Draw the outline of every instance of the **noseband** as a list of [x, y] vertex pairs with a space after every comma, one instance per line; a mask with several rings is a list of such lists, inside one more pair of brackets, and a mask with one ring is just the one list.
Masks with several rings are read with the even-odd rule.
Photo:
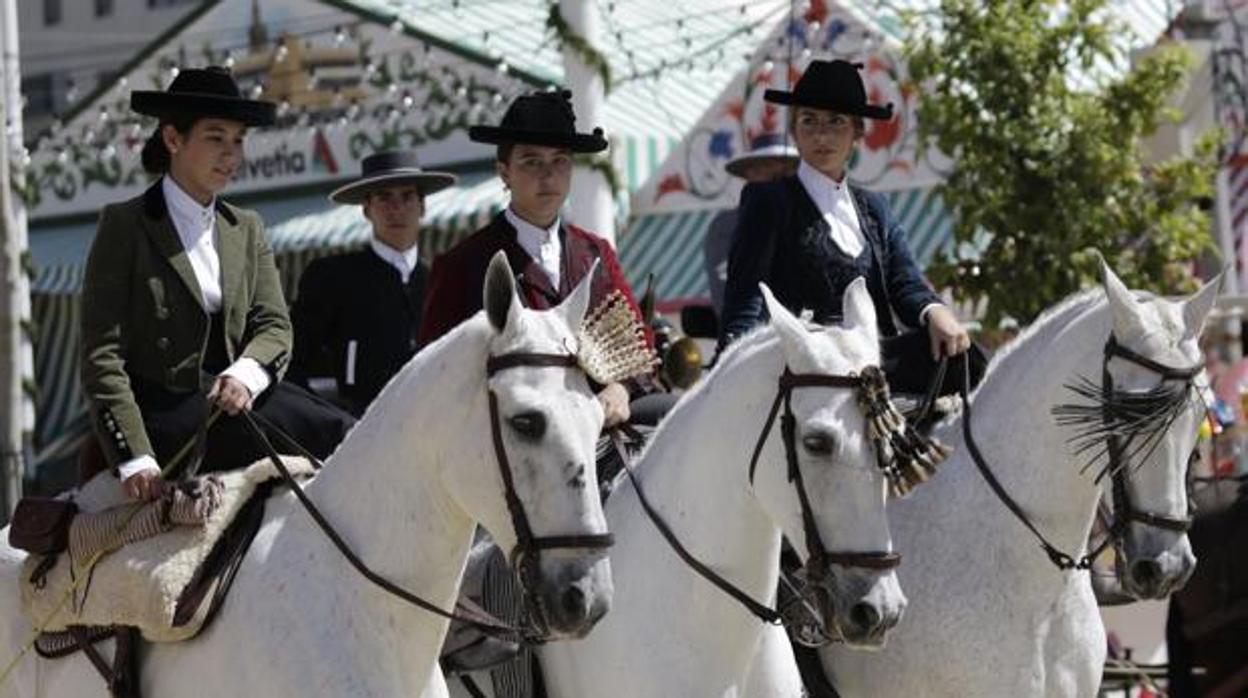
[[[531, 620], [543, 631], [548, 627], [544, 608], [540, 596], [534, 592], [539, 583], [541, 551], [561, 549], [607, 549], [615, 543], [611, 533], [552, 536], [535, 536], [515, 487], [513, 474], [503, 441], [496, 394], [488, 389], [488, 394], [492, 441], [504, 485], [504, 494], [517, 540], [509, 558], [520, 579], [528, 605]], [[503, 370], [522, 367], [580, 368], [577, 356], [570, 354], [510, 353], [491, 357], [487, 361], [486, 373], [488, 378]]]

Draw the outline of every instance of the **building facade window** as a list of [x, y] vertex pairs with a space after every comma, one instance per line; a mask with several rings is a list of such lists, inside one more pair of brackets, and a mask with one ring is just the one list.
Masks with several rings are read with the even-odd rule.
[[52, 113], [55, 107], [54, 76], [50, 73], [29, 77], [22, 80], [22, 93], [26, 98], [26, 115]]
[[113, 14], [114, 6], [114, 0], [95, 0], [95, 16], [98, 18], [109, 16]]
[[61, 0], [43, 0], [43, 16], [45, 26], [51, 26], [59, 24], [62, 18], [62, 7]]

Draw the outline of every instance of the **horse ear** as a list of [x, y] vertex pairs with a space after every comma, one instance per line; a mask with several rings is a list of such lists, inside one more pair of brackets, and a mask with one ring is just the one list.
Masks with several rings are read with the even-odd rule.
[[483, 292], [483, 305], [490, 323], [498, 333], [503, 332], [507, 326], [508, 320], [516, 314], [521, 307], [519, 301], [514, 278], [506, 254], [500, 250], [492, 258], [488, 267]]
[[1113, 320], [1114, 329], [1118, 334], [1123, 334], [1139, 324], [1138, 302], [1134, 295], [1115, 274], [1103, 257], [1101, 257], [1103, 283], [1106, 293]]
[[874, 341], [878, 341], [878, 334], [877, 317], [873, 300], [867, 288], [866, 278], [858, 277], [845, 290], [842, 301], [844, 324], [847, 329], [866, 330]]
[[759, 284], [770, 319], [770, 322], [786, 344], [800, 345], [802, 338], [806, 333], [801, 321], [796, 317], [776, 299], [768, 286], [764, 282]]
[[1193, 295], [1184, 301], [1183, 311], [1185, 330], [1184, 335], [1185, 339], [1199, 336], [1203, 330], [1206, 319], [1213, 307], [1220, 290], [1226, 274], [1225, 267], [1221, 272], [1207, 283]]
[[574, 331], [580, 327], [587, 311], [592, 297], [592, 287], [595, 276], [599, 268], [600, 260], [595, 260], [591, 267], [572, 292], [557, 308], [566, 320], [570, 328]]

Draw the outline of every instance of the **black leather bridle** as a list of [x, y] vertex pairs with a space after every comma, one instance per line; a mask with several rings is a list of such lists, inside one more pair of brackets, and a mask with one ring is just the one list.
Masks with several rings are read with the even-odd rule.
[[[1112, 496], [1114, 504], [1114, 520], [1104, 541], [1086, 554], [1076, 557], [1057, 548], [1041, 533], [1015, 500], [1006, 491], [985, 461], [972, 435], [971, 426], [972, 413], [969, 398], [969, 363], [964, 372], [966, 379], [960, 391], [963, 404], [963, 433], [972, 460], [995, 494], [1010, 511], [1037, 539], [1051, 562], [1060, 570], [1089, 570], [1095, 558], [1111, 544], [1120, 548], [1128, 526], [1133, 522], [1167, 530], [1186, 532], [1191, 526], [1191, 517], [1178, 518], [1140, 510], [1132, 504], [1128, 490], [1129, 464], [1124, 462], [1125, 445], [1120, 434], [1111, 432], [1107, 439], [1108, 468], [1112, 476]], [[1133, 363], [1158, 375], [1163, 380], [1183, 380], [1189, 390], [1196, 376], [1204, 369], [1202, 365], [1183, 368], [1169, 367], [1123, 347], [1111, 333], [1103, 350], [1101, 394], [1104, 402], [1109, 404], [1114, 391], [1113, 379], [1109, 369], [1110, 360], [1117, 358]], [[1107, 424], [1111, 418], [1107, 410], [1103, 418]]]
[[[263, 416], [250, 412], [242, 412], [244, 423], [311, 517], [355, 569], [371, 582], [390, 594], [441, 617], [466, 623], [487, 634], [525, 643], [541, 642], [547, 633], [548, 627], [540, 597], [535, 592], [541, 550], [574, 548], [579, 549], [604, 549], [613, 545], [614, 539], [610, 533], [560, 536], [535, 536], [514, 486], [514, 478], [502, 439], [496, 394], [487, 388], [493, 445], [504, 483], [506, 500], [518, 541], [510, 556], [519, 574], [529, 612], [529, 625], [518, 627], [494, 617], [475, 605], [460, 599], [457, 612], [450, 612], [382, 577], [359, 558], [309, 498], [285, 466], [258, 422], [319, 469], [324, 464], [287, 434]], [[520, 367], [580, 368], [575, 355], [516, 352], [489, 357], [486, 368], [487, 379], [500, 371]]]
[[[822, 387], [866, 390], [872, 382], [866, 377], [855, 375], [792, 374], [786, 367], [778, 382], [777, 394], [755, 446], [749, 467], [749, 480], [752, 486], [761, 452], [781, 407], [785, 407], [781, 427], [788, 467], [788, 475], [798, 494], [809, 555], [808, 577], [816, 581], [823, 581], [829, 564], [878, 570], [896, 568], [901, 562], [901, 555], [892, 551], [866, 552], [828, 552], [819, 535], [813, 512], [797, 459], [796, 444], [796, 421], [791, 408], [791, 393], [795, 388]], [[650, 503], [622, 448], [621, 459], [644, 511], [676, 554], [697, 573], [743, 606], [753, 615], [764, 622], [779, 625], [785, 624], [791, 617], [757, 601], [744, 591], [711, 569], [688, 551]], [[887, 448], [880, 437], [875, 439], [877, 449]], [[828, 637], [827, 631], [820, 627], [816, 632]], [[884, 470], [886, 459], [881, 455], [879, 461]]]
[[[525, 593], [530, 619], [543, 633], [547, 628], [544, 606], [539, 595], [533, 592], [539, 582], [541, 552], [545, 550], [566, 549], [608, 549], [615, 543], [612, 533], [551, 536], [535, 536], [522, 503], [515, 489], [514, 476], [503, 441], [496, 394], [490, 389], [488, 394], [492, 442], [504, 484], [504, 493], [517, 541], [509, 556], [513, 568], [518, 575]], [[520, 367], [559, 367], [580, 369], [577, 356], [570, 354], [511, 353], [488, 358], [487, 364], [487, 379], [504, 370]]]

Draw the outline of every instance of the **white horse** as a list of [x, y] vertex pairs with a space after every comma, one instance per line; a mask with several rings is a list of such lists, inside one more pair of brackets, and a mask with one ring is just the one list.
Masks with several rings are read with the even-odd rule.
[[[842, 696], [1093, 696], [1098, 690], [1107, 643], [1086, 571], [1057, 569], [1027, 530], [998, 499], [970, 459], [959, 419], [941, 426], [937, 434], [957, 451], [933, 482], [891, 508], [890, 518], [899, 548], [907, 558], [900, 571], [903, 585], [921, 591], [883, 652], [866, 654], [833, 645], [821, 650], [827, 672]], [[1148, 393], [1173, 395], [1171, 422], [1134, 426], [1156, 427], [1157, 449], [1139, 452], [1125, 462], [1123, 474], [1132, 509], [1179, 521], [1188, 516], [1184, 476], [1203, 412], [1192, 384], [1203, 391], [1208, 378], [1162, 380], [1158, 368], [1193, 369], [1204, 364], [1197, 341], [1219, 286], [1213, 281], [1190, 299], [1175, 301], [1130, 292], [1106, 266], [1103, 290], [1079, 294], [1044, 314], [1017, 340], [997, 354], [971, 401], [973, 433], [987, 462], [1006, 491], [1054, 546], [1077, 558], [1084, 552], [1102, 488], [1078, 467], [1088, 459], [1067, 444], [1072, 432], [1055, 423], [1054, 406], [1079, 402], [1065, 386], [1084, 376], [1098, 395], [1104, 366], [1120, 401]], [[1138, 597], [1161, 597], [1180, 586], [1196, 564], [1185, 532], [1133, 520], [1125, 532], [1124, 589]], [[1110, 335], [1136, 357], [1117, 352], [1106, 354]]]
[[[421, 352], [392, 380], [307, 489], [307, 493], [362, 559], [380, 574], [445, 609], [452, 609], [475, 526], [480, 521], [506, 551], [518, 541], [503, 493], [503, 479], [492, 441], [487, 391], [497, 396], [501, 438], [513, 473], [514, 487], [535, 536], [598, 535], [607, 531], [596, 488], [595, 443], [604, 416], [583, 373], [574, 367], [516, 366], [487, 377], [487, 358], [520, 353], [566, 354], [589, 301], [589, 283], [583, 283], [563, 305], [547, 313], [522, 309], [504, 257], [493, 259], [485, 286], [485, 310]], [[152, 644], [143, 655], [142, 690], [146, 696], [415, 696], [433, 677], [448, 621], [381, 591], [350, 566], [289, 492], [270, 500], [264, 521], [217, 620], [198, 637], [183, 643]], [[602, 549], [543, 550], [531, 593], [540, 600], [552, 636], [580, 636], [607, 611], [611, 595], [610, 566]], [[83, 655], [48, 661], [29, 654], [0, 691], [4, 696], [107, 696], [105, 684]], [[6, 664], [32, 631], [19, 606], [17, 586], [23, 554], [5, 546], [0, 553], [0, 573], [4, 577], [0, 654]]]
[[[652, 437], [635, 470], [648, 499], [685, 547], [696, 557], [758, 602], [769, 603], [775, 596], [782, 534], [806, 557], [802, 508], [789, 471], [779, 423], [767, 439], [752, 484], [748, 473], [750, 456], [786, 368], [797, 374], [848, 375], [880, 363], [876, 318], [864, 280], [856, 280], [845, 293], [845, 325], [811, 332], [764, 289], [771, 325], [733, 345], [706, 379], [675, 407]], [[607, 503], [607, 518], [618, 544], [612, 553], [615, 589], [614, 611], [586, 639], [543, 646], [538, 652], [551, 698], [660, 696], [695, 697], [741, 695], [750, 663], [765, 632], [784, 632], [763, 622], [692, 569], [673, 552], [642, 508], [636, 491], [626, 481]], [[843, 387], [807, 387], [792, 391], [797, 460], [823, 545], [833, 551], [892, 551], [885, 510], [886, 486], [855, 390]], [[832, 599], [824, 614], [854, 646], [877, 646], [901, 615], [906, 602], [893, 569], [870, 569], [833, 563], [828, 582]], [[790, 696], [800, 695], [800, 685], [789, 684]], [[772, 685], [770, 695], [781, 695], [782, 688]]]

